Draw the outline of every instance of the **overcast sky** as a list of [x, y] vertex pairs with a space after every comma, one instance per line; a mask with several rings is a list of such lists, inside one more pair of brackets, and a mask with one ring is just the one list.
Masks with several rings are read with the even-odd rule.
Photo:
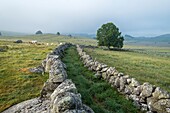
[[0, 0], [0, 30], [14, 31], [19, 32], [24, 32], [33, 33], [38, 30], [42, 30], [42, 32], [51, 33], [55, 33], [58, 31], [62, 33], [96, 33], [96, 30], [103, 24], [108, 22], [112, 22], [119, 27], [120, 31], [124, 34], [128, 34], [136, 36], [152, 36], [166, 33], [170, 33], [170, 0]]

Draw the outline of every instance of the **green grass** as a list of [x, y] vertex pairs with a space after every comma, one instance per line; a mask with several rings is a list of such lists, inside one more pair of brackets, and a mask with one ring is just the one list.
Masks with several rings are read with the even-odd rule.
[[67, 68], [68, 78], [72, 79], [78, 89], [78, 91], [82, 96], [83, 103], [87, 104], [89, 106], [97, 113], [138, 113], [139, 111], [134, 106], [131, 101], [129, 101], [127, 100], [114, 89], [104, 81], [96, 79], [92, 76], [95, 74], [91, 71], [87, 70], [87, 68], [85, 68], [83, 64], [80, 60], [77, 52], [75, 49], [75, 47], [71, 47], [65, 51], [65, 57], [62, 59], [65, 64], [66, 64]]
[[34, 74], [29, 72], [28, 69], [32, 67], [35, 67], [40, 65], [42, 61], [46, 56], [55, 46], [35, 45], [31, 45], [27, 43], [17, 44], [12, 42], [6, 41], [0, 41], [0, 47], [4, 47], [7, 46], [8, 48], [6, 52], [0, 52], [0, 112], [9, 107], [13, 105], [23, 101], [29, 99], [39, 96], [40, 91], [45, 81], [47, 80], [48, 76], [47, 74], [43, 75], [39, 74]]
[[81, 37], [75, 37], [61, 36], [63, 35], [59, 36], [50, 34], [47, 34], [43, 35], [37, 35], [21, 36], [0, 36], [0, 39], [3, 40], [12, 40], [14, 41], [20, 39], [20, 40], [27, 41], [27, 42], [33, 40], [37, 40], [39, 42], [44, 42], [53, 43], [57, 43], [57, 44], [61, 42], [68, 42], [76, 44], [92, 45], [96, 45], [97, 43], [98, 42], [94, 39], [85, 38]]
[[141, 82], [141, 83], [145, 82], [149, 82], [153, 84], [154, 85], [159, 86], [165, 90], [167, 90], [169, 93], [170, 91], [170, 48], [166, 47], [167, 48], [155, 47], [145, 47], [129, 46], [125, 46], [125, 48], [130, 48], [131, 51], [112, 51], [100, 49], [101, 48], [95, 49], [85, 49], [86, 52], [94, 58], [98, 59], [97, 60], [110, 66], [116, 67], [116, 69], [120, 72], [124, 72], [122, 73], [127, 74], [135, 78]]

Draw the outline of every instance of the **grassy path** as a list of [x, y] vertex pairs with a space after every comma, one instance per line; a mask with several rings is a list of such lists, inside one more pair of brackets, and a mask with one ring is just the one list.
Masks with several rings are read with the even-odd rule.
[[67, 69], [68, 77], [73, 80], [73, 81], [78, 89], [79, 93], [81, 93], [83, 102], [84, 103], [91, 107], [95, 112], [96, 113], [139, 113], [139, 111], [133, 106], [132, 102], [127, 100], [114, 89], [112, 88], [104, 81], [93, 78], [94, 73], [92, 71], [86, 70], [88, 69], [84, 67], [82, 62], [80, 60], [77, 52], [75, 48], [73, 46], [65, 51], [65, 57], [62, 59], [65, 64], [67, 65]]

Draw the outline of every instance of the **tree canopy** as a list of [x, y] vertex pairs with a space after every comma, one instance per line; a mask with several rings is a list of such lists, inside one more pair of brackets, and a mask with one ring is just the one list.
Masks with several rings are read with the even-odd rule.
[[57, 32], [57, 35], [60, 35], [60, 32]]
[[121, 37], [121, 32], [119, 32], [119, 30], [114, 24], [110, 22], [111, 23], [103, 24], [97, 31], [97, 35], [98, 45], [101, 46], [107, 46], [110, 50], [111, 45], [113, 47], [119, 48], [122, 48], [123, 47], [123, 43], [124, 39], [122, 35]]
[[35, 33], [37, 34], [43, 34], [42, 31], [41, 32], [40, 30]]

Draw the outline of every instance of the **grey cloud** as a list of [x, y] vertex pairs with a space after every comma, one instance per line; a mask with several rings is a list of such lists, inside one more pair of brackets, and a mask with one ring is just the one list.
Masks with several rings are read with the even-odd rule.
[[108, 22], [112, 22], [116, 24], [124, 34], [141, 35], [154, 35], [166, 33], [170, 32], [170, 26], [169, 22], [170, 18], [170, 6], [169, 8], [170, 1], [168, 0], [108, 0], [0, 0], [0, 30], [6, 30], [22, 32], [34, 32], [40, 29], [45, 32], [51, 32], [56, 33], [57, 31], [64, 32], [89, 33], [95, 33], [98, 27], [99, 27], [104, 23]]

